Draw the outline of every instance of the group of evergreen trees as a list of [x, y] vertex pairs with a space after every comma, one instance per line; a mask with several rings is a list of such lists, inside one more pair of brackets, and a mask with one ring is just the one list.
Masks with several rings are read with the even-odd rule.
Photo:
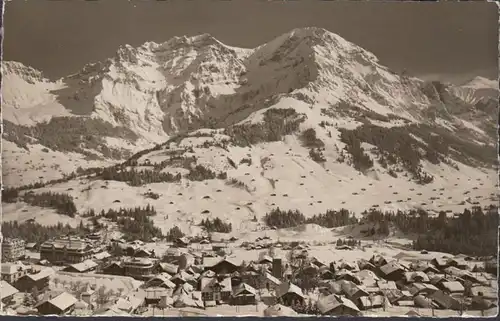
[[361, 147], [361, 140], [356, 136], [354, 130], [340, 129], [340, 138], [343, 143], [346, 144], [345, 149], [352, 157], [352, 166], [357, 170], [363, 172], [373, 167], [373, 162], [371, 158], [364, 151], [363, 147]]
[[224, 134], [231, 137], [231, 141], [238, 146], [249, 146], [264, 142], [280, 141], [284, 136], [289, 135], [299, 130], [299, 124], [305, 120], [292, 108], [284, 109], [277, 109], [273, 108], [268, 110], [264, 113], [263, 122], [256, 124], [247, 124], [233, 125], [226, 128], [223, 133]]
[[167, 232], [166, 236], [166, 240], [170, 242], [172, 242], [179, 238], [184, 237], [185, 235], [180, 229], [178, 226], [174, 226]]
[[190, 180], [193, 181], [201, 181], [213, 179], [223, 179], [221, 180], [227, 179], [227, 173], [225, 172], [217, 173], [201, 165], [197, 165], [197, 166], [190, 170], [190, 171], [185, 177]]
[[125, 239], [130, 240], [138, 239], [146, 242], [150, 241], [154, 238], [160, 238], [163, 236], [161, 230], [157, 227], [154, 224], [150, 217], [157, 214], [156, 209], [148, 204], [147, 206], [143, 208], [139, 207], [131, 208], [108, 209], [108, 211], [102, 210], [98, 215], [93, 209], [84, 215], [91, 217], [95, 225], [99, 225], [97, 221], [97, 217], [103, 217], [117, 223], [120, 229], [124, 234]]
[[328, 228], [343, 226], [357, 223], [357, 220], [352, 213], [345, 209], [342, 209], [338, 211], [328, 209], [326, 213], [316, 215], [306, 219], [304, 215], [298, 210], [289, 210], [285, 211], [277, 208], [271, 211], [264, 216], [265, 223], [269, 226], [279, 228], [286, 228], [299, 226], [305, 224], [316, 224]]
[[230, 233], [232, 230], [232, 224], [223, 222], [220, 218], [216, 217], [215, 219], [211, 220], [208, 218], [201, 221], [200, 226], [204, 227], [205, 231], [209, 233], [213, 232], [224, 233]]
[[102, 180], [112, 180], [117, 181], [126, 182], [132, 186], [140, 186], [145, 184], [165, 182], [179, 182], [181, 179], [181, 174], [179, 173], [175, 175], [174, 174], [157, 171], [149, 170], [144, 170], [138, 171], [134, 169], [128, 170], [121, 170], [114, 167], [110, 167], [103, 170], [101, 176]]
[[474, 207], [470, 210], [466, 209], [460, 214], [449, 217], [446, 212], [441, 211], [437, 217], [432, 217], [423, 209], [406, 212], [399, 211], [395, 213], [389, 212], [385, 213], [377, 210], [372, 210], [363, 213], [366, 221], [379, 224], [379, 234], [389, 234], [389, 228], [391, 224], [404, 233], [408, 234], [415, 233], [419, 235], [413, 244], [414, 249], [419, 250], [438, 251], [455, 254], [461, 253], [463, 254], [480, 256], [495, 255], [497, 250], [498, 216], [497, 207], [492, 207], [485, 212], [479, 207]]
[[24, 126], [15, 124], [6, 120], [4, 122], [4, 139], [12, 142], [22, 148], [28, 148], [27, 146], [35, 142], [56, 151], [67, 152], [88, 153], [88, 150], [98, 150], [106, 157], [117, 159], [122, 158], [126, 153], [121, 150], [110, 148], [106, 145], [105, 137], [114, 137], [126, 139], [129, 141], [136, 141], [138, 137], [133, 131], [128, 128], [122, 127], [115, 127], [109, 123], [99, 119], [83, 117], [53, 117], [47, 122], [39, 123], [34, 126]]
[[67, 215], [71, 217], [74, 217], [77, 211], [76, 207], [71, 196], [66, 194], [49, 192], [44, 192], [39, 194], [31, 193], [27, 193], [23, 195], [23, 201], [33, 206], [46, 207], [56, 209], [58, 213]]
[[69, 224], [64, 225], [60, 223], [51, 226], [43, 225], [33, 222], [3, 221], [1, 230], [4, 238], [19, 238], [28, 243], [35, 243], [39, 245], [48, 240], [70, 234], [75, 235], [85, 235], [89, 230], [81, 225], [76, 228], [72, 228]]

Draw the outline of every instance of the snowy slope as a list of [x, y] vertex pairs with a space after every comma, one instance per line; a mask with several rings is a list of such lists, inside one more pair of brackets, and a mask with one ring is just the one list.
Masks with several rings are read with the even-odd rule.
[[[435, 212], [442, 210], [456, 211], [476, 204], [485, 205], [496, 203], [496, 175], [488, 161], [495, 152], [495, 138], [488, 129], [495, 126], [493, 115], [474, 114], [482, 121], [471, 121], [473, 105], [457, 96], [455, 87], [429, 83], [418, 79], [397, 75], [381, 64], [373, 54], [320, 27], [296, 29], [254, 49], [232, 48], [206, 34], [194, 37], [177, 37], [161, 44], [149, 42], [139, 47], [121, 46], [113, 58], [85, 66], [80, 72], [51, 83], [29, 68], [19, 67], [16, 75], [32, 74], [33, 85], [22, 76], [10, 77], [28, 88], [26, 97], [16, 92], [15, 82], [9, 85], [4, 106], [5, 119], [20, 126], [21, 116], [28, 115], [31, 122], [45, 120], [23, 110], [53, 110], [52, 117], [65, 116], [99, 119], [119, 128], [127, 128], [139, 138], [115, 137], [107, 126], [91, 135], [106, 137], [106, 143], [117, 148], [136, 152], [171, 138], [170, 142], [143, 152], [132, 167], [153, 171], [153, 165], [172, 161], [172, 151], [178, 149], [183, 157], [196, 157], [196, 163], [218, 172], [226, 172], [229, 178], [195, 181], [185, 178], [175, 183], [156, 183], [134, 186], [121, 182], [82, 177], [37, 189], [68, 193], [73, 196], [80, 215], [90, 210], [154, 205], [159, 214], [152, 219], [166, 232], [173, 224], [192, 234], [200, 232], [198, 224], [202, 217], [218, 217], [231, 222], [236, 233], [262, 229], [262, 222], [253, 222], [273, 208], [298, 209], [308, 216], [343, 207], [358, 213], [373, 206], [392, 210], [422, 207]], [[80, 151], [70, 153], [52, 146], [43, 152], [35, 137], [26, 150], [9, 141], [4, 146], [5, 185], [16, 186], [39, 180], [47, 181], [82, 167], [103, 167], [119, 161], [103, 157], [92, 161]], [[417, 166], [434, 179], [430, 184], [419, 184], [400, 163], [384, 168], [377, 159], [378, 148], [362, 140], [361, 146], [374, 165], [367, 171], [356, 170], [351, 163], [340, 133], [370, 125], [376, 129], [411, 133], [416, 150], [423, 155]], [[270, 110], [291, 110], [301, 117], [297, 129], [270, 140], [274, 130], [284, 130], [289, 120], [282, 124], [278, 115], [270, 129], [265, 124]], [[317, 162], [310, 158], [312, 149], [301, 142], [301, 132], [313, 128], [324, 146], [316, 149], [322, 153], [325, 162]], [[4, 220], [37, 217], [33, 208], [16, 204], [4, 206]], [[432, 163], [426, 159], [424, 148], [433, 143], [432, 137], [441, 135], [449, 147], [446, 153], [436, 148], [439, 161]], [[185, 175], [191, 169], [178, 165], [165, 165], [160, 171]], [[238, 138], [252, 136], [260, 138], [247, 146], [238, 142]], [[161, 198], [154, 200], [143, 196], [148, 191], [158, 193]], [[56, 169], [51, 166], [56, 159], [63, 164]], [[399, 151], [394, 149], [393, 157], [400, 159]], [[12, 110], [20, 111], [20, 116], [14, 118]]]

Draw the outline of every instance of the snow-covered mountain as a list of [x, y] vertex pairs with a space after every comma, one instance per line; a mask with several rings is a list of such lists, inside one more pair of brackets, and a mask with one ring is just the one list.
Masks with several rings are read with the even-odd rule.
[[460, 86], [454, 87], [454, 93], [460, 98], [466, 102], [471, 104], [475, 104], [481, 101], [494, 100], [498, 100], [499, 96], [499, 85], [498, 80], [492, 80], [482, 77], [478, 76]]
[[[201, 212], [216, 213], [244, 228], [251, 227], [252, 217], [274, 207], [297, 208], [310, 215], [327, 209], [344, 207], [359, 211], [375, 205], [392, 209], [422, 207], [455, 209], [478, 202], [491, 202], [496, 180], [493, 165], [496, 160], [496, 117], [489, 104], [479, 109], [477, 103], [460, 95], [465, 88], [398, 75], [379, 63], [373, 54], [322, 28], [296, 29], [254, 49], [242, 49], [225, 45], [208, 34], [192, 37], [176, 37], [162, 44], [148, 42], [139, 47], [121, 46], [113, 58], [87, 65], [79, 72], [52, 83], [33, 69], [14, 62], [3, 62], [2, 104], [4, 116], [4, 185], [13, 186], [59, 178], [79, 168], [97, 167], [83, 176], [48, 185], [42, 189], [71, 193], [80, 212], [151, 202], [159, 210], [158, 225], [183, 224], [187, 227]], [[135, 176], [131, 182], [123, 174], [103, 172], [102, 167], [126, 161], [111, 171], [145, 170], [146, 176]], [[4, 213], [26, 217], [25, 206], [9, 204]], [[463, 196], [476, 176], [483, 181], [473, 196]], [[429, 199], [429, 190], [448, 189], [451, 194]], [[148, 191], [160, 194], [160, 200], [144, 199]], [[214, 175], [195, 171], [196, 164], [212, 171]], [[198, 202], [201, 194], [212, 196], [210, 201]], [[170, 178], [166, 173], [182, 175], [181, 180]], [[169, 196], [170, 206], [161, 198]]]

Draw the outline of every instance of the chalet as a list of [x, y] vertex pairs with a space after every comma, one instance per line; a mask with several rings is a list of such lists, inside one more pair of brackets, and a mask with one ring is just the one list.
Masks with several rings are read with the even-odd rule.
[[146, 305], [158, 305], [162, 299], [166, 300], [171, 297], [172, 292], [165, 288], [161, 287], [150, 287], [146, 289], [145, 290], [145, 295], [144, 299]]
[[442, 291], [437, 291], [428, 297], [432, 300], [432, 302], [435, 304], [439, 307], [443, 309], [460, 310], [462, 307], [461, 303], [456, 299], [447, 294]]
[[422, 294], [427, 295], [431, 294], [439, 290], [438, 288], [431, 284], [421, 283], [413, 283], [408, 289], [410, 293], [414, 296]]
[[274, 261], [273, 260], [269, 255], [264, 255], [259, 259], [258, 263], [261, 264], [270, 264]]
[[40, 314], [45, 315], [64, 315], [70, 313], [74, 307], [75, 304], [78, 300], [72, 295], [66, 292], [64, 292], [48, 300], [43, 301], [36, 305], [36, 308]]
[[413, 295], [408, 291], [402, 291], [398, 289], [395, 289], [391, 290], [382, 290], [380, 291], [388, 300], [390, 304], [397, 304], [401, 301], [413, 301]]
[[363, 286], [376, 286], [376, 282], [380, 280], [378, 276], [372, 271], [370, 270], [365, 269], [360, 271], [359, 271], [354, 274], [356, 278], [360, 281]]
[[394, 281], [380, 280], [378, 282], [377, 280], [377, 285], [380, 289], [381, 290], [396, 290], [397, 288], [397, 286], [395, 282]]
[[375, 255], [377, 256], [372, 256], [372, 258], [368, 261], [373, 265], [379, 267], [387, 264], [388, 262], [389, 264], [389, 260], [384, 257], [380, 255]]
[[159, 263], [159, 268], [161, 272], [163, 272], [173, 275], [177, 274], [179, 271], [179, 266], [175, 264], [169, 263]]
[[341, 281], [341, 287], [344, 294], [353, 302], [357, 303], [360, 298], [363, 297], [370, 295], [366, 291], [358, 286], [352, 282], [347, 281], [343, 281], [342, 283]]
[[360, 297], [358, 301], [359, 307], [363, 310], [382, 308], [386, 303], [386, 297], [382, 295], [375, 295], [371, 296], [366, 296]]
[[330, 269], [329, 267], [325, 266], [319, 268], [318, 273], [319, 277], [324, 280], [330, 280], [334, 279], [335, 275]]
[[128, 315], [133, 314], [142, 306], [144, 305], [145, 301], [143, 298], [141, 298], [131, 295], [128, 296], [124, 298], [120, 298], [116, 301], [112, 307], [117, 310], [122, 311], [128, 314]]
[[284, 282], [276, 288], [276, 296], [283, 304], [287, 306], [291, 306], [297, 303], [299, 304], [303, 304], [305, 300], [305, 297], [303, 293], [301, 288], [294, 284], [290, 282]]
[[145, 258], [154, 257], [154, 251], [150, 251], [142, 248], [139, 248], [135, 250], [133, 254], [134, 257]]
[[37, 244], [32, 242], [31, 243], [27, 243], [25, 246], [25, 249], [28, 251], [35, 251], [37, 246]]
[[417, 282], [424, 283], [429, 283], [430, 281], [429, 277], [424, 272], [418, 271], [416, 272], [405, 272], [404, 275], [404, 279], [406, 283], [413, 283]]
[[194, 287], [190, 284], [188, 283], [184, 283], [184, 284], [177, 286], [173, 293], [173, 297], [174, 296], [188, 295], [194, 291]]
[[121, 262], [112, 262], [107, 265], [108, 266], [103, 267], [101, 273], [104, 274], [114, 275], [121, 276], [125, 275], [125, 271], [123, 265], [122, 266]]
[[231, 299], [231, 304], [234, 305], [255, 305], [256, 303], [256, 289], [245, 283], [240, 283], [237, 287], [233, 288], [233, 293]]
[[14, 284], [16, 288], [23, 292], [31, 292], [35, 287], [39, 291], [43, 291], [49, 288], [49, 284], [50, 278], [54, 273], [53, 269], [47, 267], [40, 270], [34, 269], [29, 270], [28, 273], [21, 278]]
[[216, 277], [212, 278], [201, 278], [201, 289], [203, 301], [213, 301], [217, 304], [221, 304], [223, 302], [227, 302], [230, 300], [232, 292], [231, 279], [230, 277], [222, 278], [224, 277]]
[[98, 265], [97, 263], [91, 260], [86, 260], [80, 263], [72, 264], [65, 268], [64, 269], [63, 271], [67, 272], [80, 273], [87, 273], [93, 271], [95, 271]]
[[434, 258], [431, 260], [431, 264], [435, 266], [438, 270], [442, 270], [448, 267], [448, 260], [445, 258]]
[[281, 305], [282, 304], [275, 304], [273, 305], [269, 305], [269, 307], [264, 310], [264, 316], [267, 317], [280, 317], [278, 316], [286, 317], [295, 316], [298, 314], [294, 310], [289, 307]]
[[93, 255], [93, 259], [97, 261], [105, 261], [111, 258], [111, 254], [108, 253], [110, 252], [104, 251], [102, 252], [100, 252]]
[[327, 264], [321, 260], [315, 257], [314, 256], [311, 260], [311, 263], [315, 264], [318, 268], [325, 267], [327, 266]]
[[164, 275], [157, 275], [150, 279], [144, 284], [144, 288], [161, 288], [165, 290], [169, 297], [172, 296], [173, 292], [176, 287], [176, 284], [171, 281]]
[[317, 306], [319, 310], [322, 315], [343, 316], [359, 316], [360, 312], [359, 308], [351, 301], [338, 295], [333, 294], [331, 295], [325, 296], [319, 299]]
[[387, 280], [394, 281], [400, 280], [404, 278], [404, 268], [396, 262], [393, 261], [386, 264], [380, 267], [380, 272], [383, 278]]
[[362, 259], [357, 262], [360, 270], [366, 270], [375, 271], [376, 269], [375, 265], [366, 260]]
[[180, 271], [180, 272], [176, 274], [171, 278], [170, 277], [170, 281], [177, 285], [181, 285], [187, 282], [191, 279], [192, 279], [192, 276], [184, 271]]
[[190, 243], [189, 239], [186, 237], [180, 237], [182, 238], [178, 238], [174, 241], [174, 245], [178, 247], [187, 247]]
[[441, 288], [445, 293], [450, 294], [464, 293], [465, 289], [463, 285], [460, 282], [456, 281], [452, 281], [450, 282], [444, 282], [441, 284]]
[[183, 253], [178, 259], [179, 269], [183, 269], [184, 270], [190, 267], [195, 264], [195, 256], [194, 256], [191, 254], [187, 253]]
[[29, 268], [26, 266], [20, 263], [4, 263], [2, 264], [1, 265], [1, 279], [8, 282], [8, 283], [13, 284], [19, 279], [23, 277], [23, 276], [27, 274]]
[[358, 285], [362, 284], [361, 283], [361, 280], [353, 273], [349, 271], [345, 270], [338, 272], [335, 277], [335, 280], [341, 280], [350, 281]]
[[212, 266], [211, 266], [207, 268], [213, 271], [217, 274], [219, 275], [230, 274], [238, 270], [239, 270], [239, 265], [235, 262], [229, 259], [226, 258], [219, 261], [219, 262]]
[[428, 274], [428, 273], [432, 273], [436, 274], [439, 273], [439, 270], [432, 265], [426, 264], [419, 264], [421, 265], [417, 265], [414, 269], [419, 272], [422, 272]]
[[1, 281], [0, 282], [0, 298], [3, 304], [6, 304], [12, 300], [15, 294], [19, 292], [18, 289], [17, 289], [7, 282], [3, 280]]
[[422, 295], [417, 295], [413, 298], [414, 306], [420, 308], [429, 309], [439, 307], [435, 304], [434, 304], [432, 300]]

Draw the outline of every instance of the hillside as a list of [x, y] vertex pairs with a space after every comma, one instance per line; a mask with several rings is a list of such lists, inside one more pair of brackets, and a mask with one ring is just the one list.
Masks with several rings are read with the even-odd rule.
[[115, 57], [85, 66], [81, 72], [53, 82], [44, 79], [40, 73], [16, 63], [3, 63], [5, 95], [4, 105], [4, 185], [12, 187], [67, 177], [54, 182], [24, 187], [4, 207], [3, 220], [33, 219], [49, 225], [34, 206], [22, 202], [25, 193], [57, 192], [70, 195], [77, 209], [76, 222], [89, 211], [154, 206], [156, 213], [151, 219], [165, 234], [173, 225], [190, 235], [201, 233], [200, 220], [217, 217], [232, 224], [233, 235], [267, 229], [261, 218], [273, 208], [299, 210], [309, 217], [327, 210], [345, 208], [358, 214], [370, 208], [389, 210], [422, 208], [436, 214], [440, 211], [461, 212], [465, 207], [496, 205], [496, 120], [490, 105], [478, 109], [478, 102], [459, 96], [456, 86], [396, 74], [380, 64], [373, 54], [323, 29], [305, 28], [291, 31], [255, 49], [232, 48], [205, 34], [194, 37], [177, 37], [161, 44], [150, 42], [136, 48], [127, 45], [119, 48]]

